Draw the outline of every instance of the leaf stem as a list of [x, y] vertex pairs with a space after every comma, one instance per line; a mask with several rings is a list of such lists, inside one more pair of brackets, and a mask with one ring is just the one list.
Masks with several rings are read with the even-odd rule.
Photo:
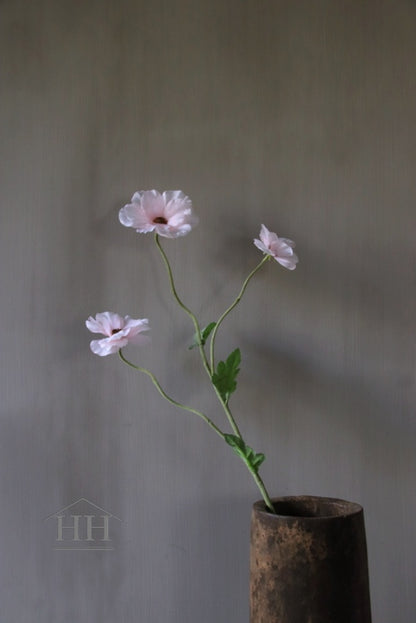
[[212, 420], [199, 410], [192, 408], [177, 401], [172, 398], [164, 391], [156, 377], [152, 372], [145, 368], [134, 364], [125, 357], [121, 348], [118, 352], [120, 359], [126, 364], [132, 368], [149, 376], [160, 395], [171, 404], [182, 409], [195, 414], [201, 418], [224, 440], [224, 435], [220, 429], [216, 426]]
[[215, 367], [215, 341], [217, 332], [220, 326], [224, 320], [228, 315], [237, 305], [240, 301], [246, 289], [248, 284], [252, 278], [272, 256], [266, 254], [259, 263], [249, 274], [245, 280], [238, 295], [231, 305], [229, 306], [219, 318], [213, 331], [211, 336], [210, 345], [210, 366], [213, 371]]

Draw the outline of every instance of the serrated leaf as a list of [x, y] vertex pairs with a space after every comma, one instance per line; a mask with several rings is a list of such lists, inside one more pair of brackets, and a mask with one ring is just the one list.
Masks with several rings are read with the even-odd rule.
[[253, 465], [257, 471], [260, 466], [265, 460], [266, 457], [265, 457], [264, 453], [259, 453], [255, 455], [255, 459], [253, 461]]
[[243, 450], [247, 447], [244, 441], [239, 437], [231, 434], [225, 433], [224, 438], [227, 444], [234, 448], [239, 448], [237, 449]]
[[260, 466], [265, 460], [265, 455], [262, 453], [257, 453], [240, 438], [238, 436], [230, 434], [224, 434], [224, 438], [227, 444], [231, 446], [235, 453], [250, 467], [256, 472], [257, 472]]
[[236, 390], [237, 384], [236, 380], [239, 370], [239, 365], [241, 361], [241, 353], [239, 347], [230, 354], [225, 362], [223, 361], [218, 362], [217, 368], [212, 377], [212, 381], [225, 403], [227, 403], [231, 394]]
[[[206, 341], [210, 334], [216, 326], [216, 322], [211, 322], [202, 330], [201, 331], [201, 340], [200, 344], [203, 346], [205, 345]], [[196, 347], [199, 347], [198, 334], [194, 333], [194, 339], [193, 343], [189, 346], [189, 349], [192, 349]]]

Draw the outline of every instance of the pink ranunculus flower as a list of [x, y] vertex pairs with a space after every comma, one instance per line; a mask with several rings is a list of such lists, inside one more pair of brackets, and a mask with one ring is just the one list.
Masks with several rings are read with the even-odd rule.
[[137, 191], [133, 196], [130, 204], [125, 205], [119, 212], [119, 220], [124, 226], [135, 228], [138, 233], [148, 233], [154, 231], [161, 236], [169, 238], [176, 238], [188, 234], [198, 222], [197, 218], [192, 212], [192, 202], [181, 190], [166, 191], [161, 194], [157, 190]]
[[271, 256], [279, 263], [286, 268], [290, 270], [294, 270], [299, 259], [293, 250], [295, 244], [292, 240], [284, 238], [280, 238], [273, 232], [271, 232], [262, 224], [259, 236], [260, 239], [254, 239], [254, 245], [266, 254]]
[[125, 346], [129, 343], [139, 345], [149, 342], [149, 337], [140, 334], [143, 332], [149, 330], [148, 319], [133, 319], [128, 316], [123, 317], [115, 313], [106, 311], [106, 312], [96, 314], [95, 318], [90, 316], [86, 322], [87, 328], [94, 333], [100, 333], [106, 336], [105, 338], [91, 341], [90, 345], [92, 352], [100, 356], [105, 356], [115, 353]]

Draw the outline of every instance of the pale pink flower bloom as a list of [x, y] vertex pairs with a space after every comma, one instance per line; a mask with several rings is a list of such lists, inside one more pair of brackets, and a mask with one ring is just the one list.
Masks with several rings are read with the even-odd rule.
[[294, 270], [298, 261], [298, 257], [293, 251], [295, 244], [292, 240], [284, 238], [280, 238], [273, 232], [271, 232], [262, 224], [259, 236], [260, 239], [254, 239], [254, 245], [264, 253], [273, 257], [276, 261], [289, 270]]
[[95, 318], [90, 316], [86, 322], [87, 328], [94, 333], [100, 333], [106, 336], [105, 338], [91, 341], [90, 346], [92, 352], [100, 356], [105, 356], [115, 353], [129, 343], [139, 345], [149, 342], [149, 337], [140, 334], [144, 331], [149, 330], [148, 319], [133, 319], [128, 316], [121, 317], [118, 313], [108, 312], [98, 313]]
[[130, 204], [125, 205], [119, 212], [119, 220], [124, 226], [135, 228], [138, 233], [146, 233], [154, 231], [161, 236], [169, 238], [176, 238], [188, 234], [198, 222], [197, 218], [192, 212], [192, 202], [181, 190], [166, 191], [161, 194], [157, 190], [137, 191], [133, 196]]

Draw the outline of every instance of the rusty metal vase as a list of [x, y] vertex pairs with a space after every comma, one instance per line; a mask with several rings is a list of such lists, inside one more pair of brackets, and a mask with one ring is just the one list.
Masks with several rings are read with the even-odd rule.
[[251, 527], [250, 579], [250, 623], [371, 623], [367, 553], [363, 511], [360, 505], [339, 499], [305, 496], [276, 498], [272, 499], [277, 515], [268, 512], [263, 501], [256, 502], [253, 507]]

